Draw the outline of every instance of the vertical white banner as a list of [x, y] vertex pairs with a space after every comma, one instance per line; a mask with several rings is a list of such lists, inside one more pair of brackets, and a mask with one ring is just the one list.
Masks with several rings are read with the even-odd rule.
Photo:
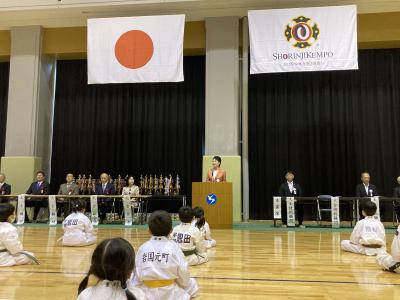
[[131, 199], [129, 195], [124, 195], [123, 198], [123, 202], [125, 221], [125, 226], [131, 226], [132, 224], [132, 208]]
[[91, 209], [91, 221], [94, 226], [96, 226], [99, 224], [98, 207], [97, 195], [91, 195], [90, 199]]
[[281, 219], [281, 201], [281, 197], [273, 197], [273, 207], [274, 219]]
[[290, 227], [295, 227], [295, 202], [294, 197], [288, 197], [286, 198], [287, 214], [287, 226]]
[[17, 210], [17, 224], [19, 225], [24, 224], [25, 218], [25, 194], [20, 194], [22, 195], [18, 195]]
[[317, 71], [358, 69], [357, 34], [357, 8], [355, 4], [345, 6], [314, 7], [262, 10], [252, 10], [248, 11], [250, 46], [250, 74], [264, 73]]
[[379, 197], [377, 196], [373, 197], [371, 197], [371, 201], [375, 203], [377, 207], [377, 209], [375, 215], [373, 216], [376, 220], [380, 221], [380, 206]]
[[56, 200], [56, 196], [54, 195], [49, 195], [48, 199], [49, 213], [49, 225], [53, 226], [57, 224], [57, 215]]
[[331, 214], [332, 224], [332, 228], [340, 228], [340, 212], [339, 197], [331, 197]]

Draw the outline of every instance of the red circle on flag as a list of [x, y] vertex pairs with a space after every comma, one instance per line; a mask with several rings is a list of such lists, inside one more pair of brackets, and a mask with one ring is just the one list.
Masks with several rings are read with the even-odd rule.
[[115, 55], [119, 63], [126, 68], [135, 69], [141, 68], [149, 62], [153, 55], [154, 51], [153, 41], [148, 34], [140, 30], [132, 30], [124, 33], [120, 36], [115, 45]]

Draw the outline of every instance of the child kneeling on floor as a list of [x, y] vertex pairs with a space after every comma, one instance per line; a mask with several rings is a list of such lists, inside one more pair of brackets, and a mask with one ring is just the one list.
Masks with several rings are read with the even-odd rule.
[[135, 275], [131, 283], [135, 286], [140, 287], [145, 293], [149, 300], [177, 300], [187, 300], [196, 296], [198, 289], [197, 280], [190, 278], [189, 267], [182, 252], [177, 244], [167, 238], [172, 230], [172, 223], [171, 216], [165, 211], [156, 211], [151, 214], [148, 224], [150, 233], [152, 237], [140, 247], [137, 253]]
[[370, 256], [376, 255], [379, 253], [383, 253], [386, 251], [386, 247], [385, 230], [383, 224], [378, 220], [373, 217], [376, 213], [377, 207], [375, 203], [369, 200], [368, 200], [363, 203], [362, 209], [362, 213], [365, 218], [357, 222], [356, 226], [353, 230], [349, 240], [342, 240], [341, 245], [342, 250]]
[[196, 207], [193, 209], [194, 215], [194, 219], [192, 222], [192, 226], [198, 228], [200, 231], [204, 239], [204, 244], [207, 249], [211, 248], [216, 246], [216, 242], [213, 238], [212, 240], [211, 234], [210, 227], [208, 223], [205, 219], [204, 213], [204, 209], [201, 207]]
[[181, 249], [186, 259], [190, 266], [197, 265], [207, 262], [208, 258], [206, 250], [204, 244], [204, 239], [201, 234], [199, 229], [191, 225], [194, 216], [192, 208], [188, 206], [184, 206], [179, 209], [179, 217], [181, 224], [174, 227], [172, 234], [172, 237], [174, 241]]
[[23, 246], [19, 239], [17, 229], [16, 227], [12, 225], [16, 218], [15, 211], [15, 207], [8, 203], [0, 203], [0, 267], [5, 267], [9, 266], [29, 264], [36, 263], [38, 264], [38, 262], [32, 253], [23, 250]]
[[391, 255], [386, 252], [382, 253], [378, 253], [377, 257], [377, 261], [380, 266], [385, 270], [392, 271], [390, 272], [400, 273], [400, 225], [399, 225], [395, 233], [395, 235], [392, 242], [391, 249]]
[[64, 234], [62, 238], [62, 244], [65, 246], [85, 246], [93, 244], [96, 242], [96, 234], [92, 224], [88, 217], [84, 214], [86, 205], [86, 203], [83, 199], [72, 201], [72, 213], [64, 220], [63, 224]]

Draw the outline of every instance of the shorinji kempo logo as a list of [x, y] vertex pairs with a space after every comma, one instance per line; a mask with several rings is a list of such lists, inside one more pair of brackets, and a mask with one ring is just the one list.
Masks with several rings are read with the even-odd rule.
[[288, 42], [290, 42], [293, 46], [297, 48], [304, 49], [309, 47], [313, 45], [318, 38], [320, 31], [318, 25], [309, 18], [304, 16], [300, 16], [293, 19], [286, 27], [284, 34]]

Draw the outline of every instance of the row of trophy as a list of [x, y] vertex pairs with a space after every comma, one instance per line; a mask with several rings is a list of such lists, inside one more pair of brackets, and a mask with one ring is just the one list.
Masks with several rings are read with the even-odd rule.
[[[155, 176], [140, 175], [140, 183], [139, 187], [141, 195], [179, 195], [181, 190], [179, 174], [174, 181], [171, 174], [164, 177], [161, 174], [158, 178], [155, 174]], [[95, 194], [95, 187], [96, 183], [100, 183], [100, 179], [94, 179], [90, 174], [87, 178], [85, 174], [81, 175], [80, 173], [75, 181], [79, 188], [80, 194], [85, 195]], [[110, 175], [109, 182], [113, 184], [117, 195], [122, 193], [123, 188], [127, 185], [128, 179], [128, 174], [123, 179], [120, 174], [115, 180]]]
[[149, 178], [146, 174], [143, 178], [143, 175], [140, 176], [140, 193], [144, 195], [162, 195], [160, 194], [169, 195], [179, 195], [181, 187], [180, 186], [180, 179], [178, 174], [174, 182], [171, 173], [168, 177], [160, 175], [160, 177], [150, 175]]

